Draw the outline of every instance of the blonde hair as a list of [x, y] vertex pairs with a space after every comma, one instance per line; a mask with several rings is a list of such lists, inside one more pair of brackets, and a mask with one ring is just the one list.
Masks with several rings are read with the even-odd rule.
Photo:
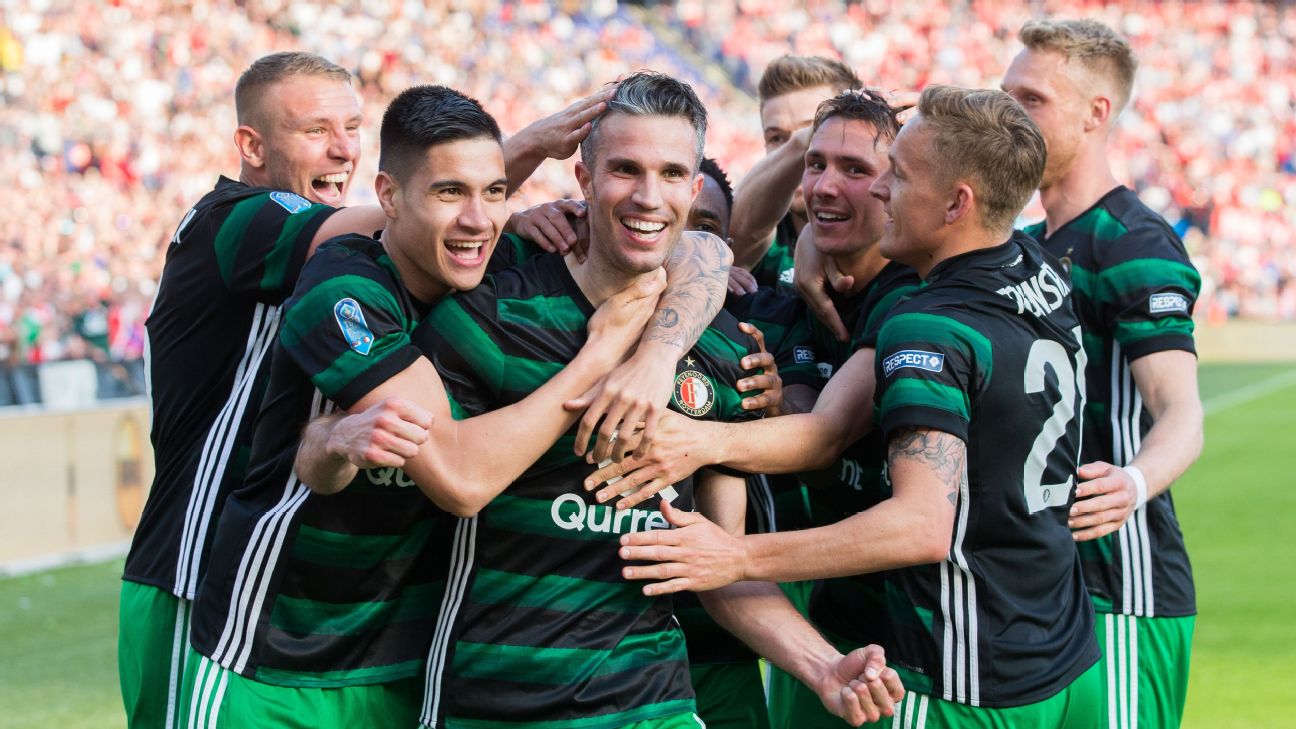
[[274, 84], [293, 76], [320, 76], [346, 83], [351, 83], [351, 75], [346, 69], [315, 54], [304, 52], [279, 52], [258, 58], [238, 79], [235, 90], [235, 102], [238, 124], [255, 126], [261, 122], [261, 98], [264, 91]]
[[943, 181], [961, 180], [970, 185], [979, 203], [983, 226], [989, 230], [1010, 230], [1015, 219], [1040, 184], [1046, 161], [1045, 142], [1038, 128], [1023, 108], [1005, 92], [998, 90], [972, 90], [950, 86], [935, 85], [924, 88], [917, 106], [922, 127], [932, 132], [931, 159]]
[[1126, 106], [1130, 99], [1138, 62], [1127, 40], [1107, 26], [1097, 21], [1082, 19], [1078, 20], [1031, 20], [1022, 27], [1017, 37], [1029, 50], [1057, 52], [1070, 60], [1076, 60], [1088, 71], [1109, 81], [1115, 94], [1113, 116]]
[[762, 104], [770, 99], [804, 89], [822, 86], [830, 87], [835, 95], [845, 90], [861, 88], [862, 84], [857, 75], [842, 61], [819, 56], [784, 55], [777, 58], [767, 66], [758, 83], [758, 96]]

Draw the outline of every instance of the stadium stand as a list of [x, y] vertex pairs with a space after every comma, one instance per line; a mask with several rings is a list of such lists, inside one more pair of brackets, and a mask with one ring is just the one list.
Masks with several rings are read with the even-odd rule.
[[[1296, 14], [1287, 3], [1182, 3], [1053, 1], [1022, 4], [995, 2], [920, 3], [754, 0], [725, 3], [688, 0], [647, 9], [620, 7], [609, 0], [570, 2], [472, 0], [441, 3], [306, 2], [297, 0], [197, 1], [128, 0], [91, 4], [62, 0], [14, 0], [0, 9], [0, 163], [19, 190], [0, 201], [0, 361], [9, 365], [0, 385], [0, 404], [39, 401], [38, 378], [22, 369], [61, 359], [92, 359], [100, 395], [138, 393], [143, 385], [137, 362], [143, 350], [143, 324], [174, 224], [220, 173], [234, 173], [232, 88], [239, 69], [271, 50], [310, 49], [354, 70], [367, 115], [366, 155], [351, 202], [370, 200], [377, 122], [388, 99], [411, 83], [446, 83], [481, 99], [510, 133], [624, 72], [650, 66], [692, 82], [714, 114], [708, 152], [739, 177], [762, 152], [750, 86], [768, 60], [784, 52], [841, 56], [878, 87], [911, 90], [932, 82], [993, 86], [1016, 49], [1015, 30], [1030, 13], [1097, 17], [1127, 33], [1143, 61], [1139, 89], [1118, 130], [1118, 174], [1178, 227], [1204, 276], [1199, 317], [1216, 323], [1235, 317], [1296, 320]], [[518, 207], [576, 192], [568, 163], [546, 163], [515, 199]]]

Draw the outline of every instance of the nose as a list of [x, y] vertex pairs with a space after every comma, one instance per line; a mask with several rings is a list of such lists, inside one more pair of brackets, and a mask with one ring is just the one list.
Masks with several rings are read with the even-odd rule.
[[815, 197], [830, 198], [838, 196], [840, 191], [840, 176], [834, 168], [830, 167], [826, 167], [813, 182], [812, 190], [811, 191]]
[[892, 174], [890, 169], [883, 174], [877, 177], [870, 186], [869, 193], [875, 198], [886, 203], [890, 198], [890, 182]]
[[457, 218], [458, 226], [465, 231], [475, 234], [490, 230], [492, 221], [487, 209], [486, 204], [479, 195], [469, 195], [466, 200]]
[[639, 208], [650, 210], [659, 209], [662, 205], [661, 182], [655, 174], [647, 174], [641, 176], [634, 188], [630, 201]]
[[331, 136], [331, 141], [329, 149], [329, 153], [332, 158], [341, 161], [357, 163], [360, 155], [360, 147], [358, 134], [354, 134], [343, 128], [335, 131]]

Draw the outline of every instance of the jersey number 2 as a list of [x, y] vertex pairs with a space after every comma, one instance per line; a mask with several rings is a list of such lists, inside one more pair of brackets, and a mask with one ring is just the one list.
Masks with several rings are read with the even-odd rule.
[[[1043, 484], [1048, 459], [1076, 414], [1074, 393], [1078, 392], [1081, 412], [1085, 401], [1085, 381], [1084, 376], [1087, 359], [1083, 346], [1078, 349], [1073, 366], [1062, 344], [1053, 340], [1041, 339], [1034, 342], [1030, 350], [1024, 374], [1025, 394], [1039, 393], [1045, 390], [1046, 366], [1051, 367], [1056, 376], [1061, 396], [1036, 438], [1024, 466], [1023, 479], [1024, 493], [1029, 513], [1033, 514], [1046, 508], [1064, 506], [1068, 503], [1074, 481], [1074, 463], [1066, 465], [1067, 478], [1063, 483]], [[1081, 341], [1081, 329], [1077, 326], [1073, 331], [1077, 341]]]

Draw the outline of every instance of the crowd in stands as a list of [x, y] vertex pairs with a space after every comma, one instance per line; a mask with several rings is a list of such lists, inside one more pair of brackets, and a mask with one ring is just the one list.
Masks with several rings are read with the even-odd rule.
[[[371, 201], [379, 119], [389, 98], [412, 83], [445, 83], [479, 98], [508, 134], [588, 93], [621, 73], [645, 67], [668, 72], [692, 83], [713, 113], [707, 149], [738, 179], [762, 152], [751, 82], [770, 59], [787, 51], [842, 56], [870, 83], [888, 89], [917, 89], [929, 82], [994, 85], [1016, 49], [1014, 31], [1031, 12], [1098, 17], [1129, 35], [1143, 61], [1135, 100], [1120, 124], [1117, 167], [1126, 179], [1183, 234], [1206, 283], [1199, 314], [1214, 322], [1234, 316], [1296, 319], [1296, 52], [1296, 13], [1282, 4], [1042, 2], [896, 3], [879, 0], [739, 0], [735, 4], [689, 0], [636, 13], [607, 0], [579, 2], [460, 0], [433, 3], [360, 0], [326, 3], [297, 0], [115, 0], [98, 4], [69, 0], [15, 0], [0, 7], [0, 164], [17, 191], [0, 199], [0, 362], [19, 365], [79, 357], [117, 361], [141, 356], [144, 323], [172, 230], [187, 208], [211, 187], [218, 174], [237, 175], [232, 90], [239, 73], [256, 57], [275, 50], [310, 49], [354, 71], [365, 108], [364, 156], [349, 202]], [[570, 161], [546, 163], [514, 199], [517, 207], [576, 193]]]

